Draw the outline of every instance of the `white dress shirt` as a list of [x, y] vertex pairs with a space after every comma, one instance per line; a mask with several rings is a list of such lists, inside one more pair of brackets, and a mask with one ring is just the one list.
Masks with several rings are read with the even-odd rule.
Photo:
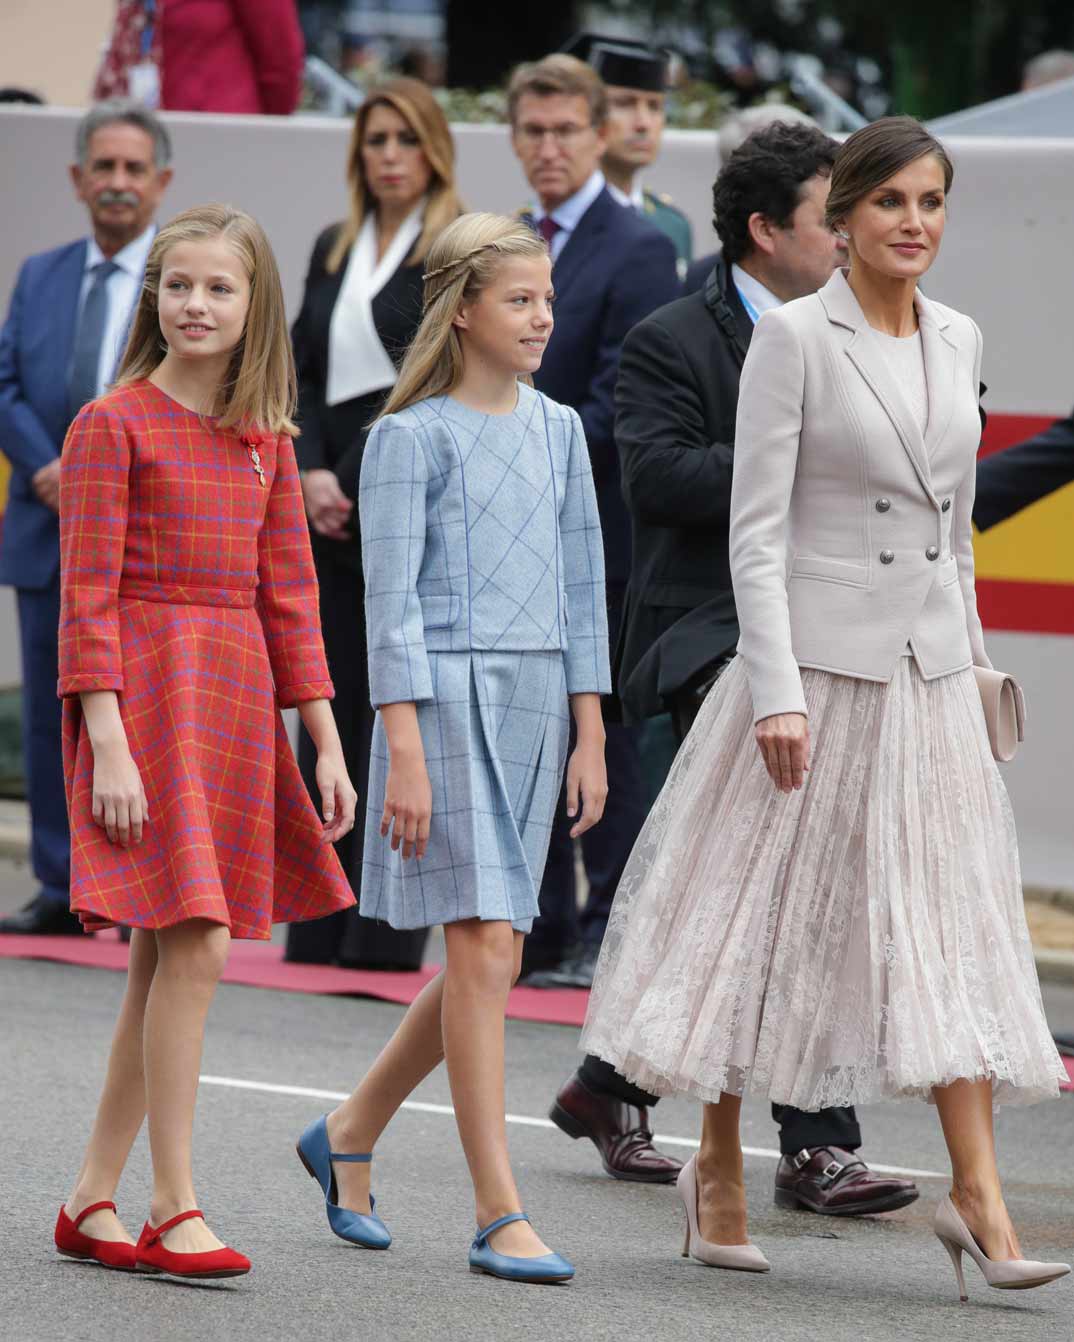
[[[572, 233], [585, 213], [595, 201], [606, 184], [603, 173], [597, 169], [576, 193], [550, 212], [551, 217], [558, 226], [550, 245], [550, 251], [553, 262], [557, 260]], [[534, 221], [538, 223], [547, 215], [538, 203], [532, 210]]]
[[[146, 263], [157, 229], [154, 223], [111, 258], [117, 267], [107, 280], [108, 315], [99, 356], [97, 395], [102, 395], [113, 379], [122, 353], [130, 321], [141, 289]], [[93, 279], [93, 268], [106, 259], [95, 239], [90, 237], [87, 244], [84, 272], [79, 301], [79, 316]]]
[[635, 181], [632, 191], [628, 194], [609, 181], [606, 181], [605, 185], [612, 196], [620, 205], [632, 207], [639, 212], [644, 212], [645, 202], [643, 189], [639, 182]]

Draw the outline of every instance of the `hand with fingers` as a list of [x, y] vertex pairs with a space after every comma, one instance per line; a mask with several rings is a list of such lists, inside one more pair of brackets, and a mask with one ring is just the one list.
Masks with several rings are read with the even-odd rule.
[[354, 828], [357, 795], [348, 775], [341, 748], [337, 745], [330, 749], [324, 749], [319, 752], [315, 772], [316, 780], [320, 794], [324, 824], [322, 840], [327, 843], [334, 843]]
[[569, 759], [566, 780], [567, 816], [572, 819], [578, 814], [581, 801], [581, 815], [570, 830], [571, 839], [576, 838], [597, 824], [602, 817], [608, 793], [608, 784], [603, 739], [591, 740], [579, 735], [578, 742]]
[[432, 791], [423, 753], [391, 750], [380, 831], [383, 838], [391, 835], [391, 849], [397, 852], [402, 844], [402, 859], [422, 858], [425, 854], [429, 838], [432, 807]]
[[149, 807], [139, 772], [125, 740], [103, 748], [94, 748], [92, 803], [92, 816], [97, 825], [104, 828], [110, 843], [127, 848], [142, 842], [144, 826], [149, 821]]
[[303, 472], [301, 478], [303, 497], [308, 518], [315, 531], [321, 535], [333, 540], [346, 540], [352, 535], [351, 526], [354, 503], [343, 491], [334, 472], [330, 470], [317, 468]]
[[801, 788], [809, 768], [810, 744], [807, 718], [803, 713], [779, 713], [759, 720], [755, 727], [755, 737], [769, 775], [778, 790], [787, 793]]

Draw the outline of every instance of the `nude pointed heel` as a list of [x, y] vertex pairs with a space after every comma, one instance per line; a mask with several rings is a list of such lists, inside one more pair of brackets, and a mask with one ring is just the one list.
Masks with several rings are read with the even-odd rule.
[[977, 1265], [989, 1286], [995, 1289], [1030, 1289], [1047, 1284], [1070, 1273], [1071, 1269], [1068, 1264], [1056, 1262], [1050, 1263], [1024, 1259], [1006, 1260], [992, 1260], [984, 1253], [950, 1199], [947, 1195], [937, 1209], [934, 1222], [934, 1231], [947, 1250], [955, 1268], [961, 1301], [966, 1302], [968, 1298], [962, 1264], [962, 1253], [967, 1254]]
[[962, 1249], [960, 1245], [949, 1239], [939, 1236], [941, 1242], [949, 1254], [955, 1271], [961, 1302], [966, 1304], [968, 1297], [962, 1264]]
[[750, 1243], [738, 1245], [720, 1245], [704, 1240], [700, 1234], [698, 1222], [698, 1197], [695, 1154], [683, 1167], [678, 1177], [677, 1187], [686, 1212], [687, 1224], [683, 1257], [693, 1257], [710, 1266], [731, 1270], [754, 1272], [768, 1272], [771, 1265], [757, 1246]]

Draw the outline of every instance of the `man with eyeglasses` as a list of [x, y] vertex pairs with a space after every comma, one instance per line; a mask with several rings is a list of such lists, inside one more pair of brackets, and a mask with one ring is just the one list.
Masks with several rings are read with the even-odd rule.
[[[615, 645], [630, 564], [630, 525], [621, 490], [619, 461], [614, 436], [614, 391], [622, 342], [635, 324], [677, 295], [676, 253], [670, 239], [633, 210], [625, 209], [610, 195], [599, 163], [607, 145], [607, 100], [604, 85], [590, 66], [570, 55], [556, 54], [516, 69], [507, 88], [512, 144], [536, 200], [525, 216], [550, 245], [555, 293], [555, 330], [535, 381], [539, 390], [578, 411], [585, 433], [593, 469], [604, 541], [610, 638]], [[633, 729], [612, 721], [606, 723], [610, 791], [602, 823], [584, 836], [581, 847], [590, 891], [580, 915], [577, 907], [573, 852], [564, 798], [558, 807], [540, 899], [540, 915], [528, 940], [522, 968], [531, 986], [589, 986], [618, 881], [646, 814], [646, 796]], [[631, 1160], [645, 1160], [645, 1153], [631, 1153]]]

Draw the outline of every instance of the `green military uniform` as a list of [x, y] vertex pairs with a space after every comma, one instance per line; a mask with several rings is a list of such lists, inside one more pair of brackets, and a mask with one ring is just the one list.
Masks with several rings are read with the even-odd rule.
[[689, 265], [692, 260], [692, 233], [689, 221], [685, 214], [673, 204], [669, 196], [644, 187], [642, 193], [644, 204], [643, 215], [673, 241], [677, 255], [677, 266], [680, 280], [684, 279]]

